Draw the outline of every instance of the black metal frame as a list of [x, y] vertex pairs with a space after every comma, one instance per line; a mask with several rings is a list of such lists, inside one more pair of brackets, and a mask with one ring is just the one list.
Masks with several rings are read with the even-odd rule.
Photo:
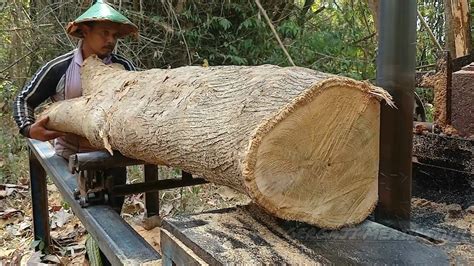
[[159, 201], [157, 191], [162, 190], [201, 184], [208, 183], [204, 178], [195, 178], [189, 173], [182, 171], [182, 177], [179, 179], [168, 179], [158, 180], [158, 170], [156, 165], [151, 165], [139, 160], [128, 158], [117, 152], [112, 155], [105, 151], [93, 151], [95, 152], [82, 153], [71, 155], [69, 161], [69, 168], [72, 173], [88, 170], [102, 170], [110, 168], [144, 164], [144, 176], [145, 182], [140, 183], [117, 185], [113, 186], [109, 192], [114, 196], [120, 196], [145, 192], [145, 198], [148, 198], [148, 206], [156, 211], [148, 210], [152, 213], [156, 212], [158, 215], [158, 208], [153, 204], [158, 204]]
[[49, 214], [48, 205], [47, 182], [46, 173], [43, 167], [40, 162], [31, 149], [29, 149], [29, 158], [30, 180], [31, 195], [32, 199], [33, 219], [33, 229], [35, 237], [35, 240], [40, 240], [44, 242], [47, 250], [51, 252], [50, 248], [51, 240], [50, 235]]
[[386, 105], [382, 105], [381, 110], [380, 137], [379, 187], [379, 202], [375, 214], [376, 221], [383, 224], [402, 230], [407, 230], [410, 226], [411, 200], [412, 166], [412, 153], [413, 121], [416, 49], [416, 0], [381, 0], [379, 8], [379, 40], [377, 60], [377, 85], [383, 87], [392, 95], [396, 108], [392, 108]]
[[[29, 139], [27, 143], [29, 148], [30, 174], [33, 209], [34, 231], [34, 239], [43, 241], [47, 250], [51, 250], [51, 243], [49, 221], [46, 174], [50, 176], [65, 200], [71, 207], [75, 214], [98, 243], [100, 248], [112, 265], [133, 264], [141, 264], [147, 262], [157, 262], [162, 258], [153, 248], [110, 207], [106, 205], [93, 205], [83, 209], [74, 197], [74, 191], [77, 187], [77, 180], [74, 172], [86, 169], [100, 169], [100, 160], [104, 168], [132, 165], [143, 164], [141, 161], [129, 159], [119, 154], [112, 156], [104, 154], [82, 154], [77, 161], [68, 164], [63, 158], [56, 155], [50, 143]], [[158, 180], [158, 170], [156, 165], [145, 165], [145, 183], [116, 186], [112, 188], [112, 194], [116, 193], [122, 195], [145, 192], [146, 213], [148, 217], [159, 214], [159, 190], [207, 183], [203, 178], [193, 178], [189, 173], [183, 172], [181, 179], [172, 179]], [[95, 161], [90, 156], [101, 159]], [[88, 158], [82, 161], [81, 158]]]

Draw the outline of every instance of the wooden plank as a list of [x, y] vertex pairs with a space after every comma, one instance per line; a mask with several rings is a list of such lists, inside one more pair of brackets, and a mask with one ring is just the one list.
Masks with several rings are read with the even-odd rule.
[[166, 218], [163, 222], [162, 227], [169, 232], [207, 263], [216, 264], [313, 264], [317, 263], [332, 264], [448, 264], [448, 256], [439, 248], [426, 244], [422, 240], [368, 220], [357, 226], [336, 230], [325, 230], [302, 223], [285, 221], [274, 218], [262, 212], [255, 205], [247, 205], [234, 208], [219, 210], [183, 217]]

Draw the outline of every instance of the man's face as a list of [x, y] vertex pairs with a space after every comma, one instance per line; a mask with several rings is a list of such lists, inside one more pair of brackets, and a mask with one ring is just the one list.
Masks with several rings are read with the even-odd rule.
[[103, 58], [109, 55], [113, 50], [116, 44], [119, 34], [119, 25], [115, 23], [111, 22], [101, 22], [94, 22], [93, 25], [82, 25], [83, 38], [83, 42], [89, 46], [94, 53]]

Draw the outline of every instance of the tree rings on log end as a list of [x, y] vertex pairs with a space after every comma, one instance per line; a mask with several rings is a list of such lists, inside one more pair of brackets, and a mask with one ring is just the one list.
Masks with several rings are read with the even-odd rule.
[[306, 222], [324, 228], [336, 228], [361, 222], [372, 212], [376, 204], [378, 192], [379, 136], [380, 104], [379, 99], [371, 94], [371, 90], [378, 89], [365, 83], [342, 78], [331, 78], [313, 85], [313, 87], [282, 110], [273, 118], [261, 124], [250, 141], [248, 155], [244, 164], [243, 175], [248, 192], [254, 200], [268, 211], [281, 218]]

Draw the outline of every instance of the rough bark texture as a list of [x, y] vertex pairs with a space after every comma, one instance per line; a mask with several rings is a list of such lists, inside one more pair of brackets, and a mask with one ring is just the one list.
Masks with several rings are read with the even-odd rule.
[[445, 9], [446, 25], [446, 48], [450, 51], [452, 58], [457, 58], [469, 54], [472, 48], [471, 39], [471, 32], [470, 19], [469, 4], [468, 0], [444, 0]]
[[377, 189], [380, 99], [390, 97], [386, 92], [369, 84], [297, 67], [283, 68], [269, 65], [253, 67], [186, 67], [164, 70], [156, 69], [140, 72], [129, 72], [102, 64], [98, 59], [87, 59], [82, 70], [83, 97], [53, 104], [46, 113], [51, 118], [48, 127], [84, 136], [96, 147], [118, 150], [124, 155], [153, 163], [177, 167], [218, 184], [226, 185], [247, 194], [258, 204], [272, 214], [285, 219], [304, 221], [321, 227], [334, 228], [363, 221], [374, 208], [377, 198]]

